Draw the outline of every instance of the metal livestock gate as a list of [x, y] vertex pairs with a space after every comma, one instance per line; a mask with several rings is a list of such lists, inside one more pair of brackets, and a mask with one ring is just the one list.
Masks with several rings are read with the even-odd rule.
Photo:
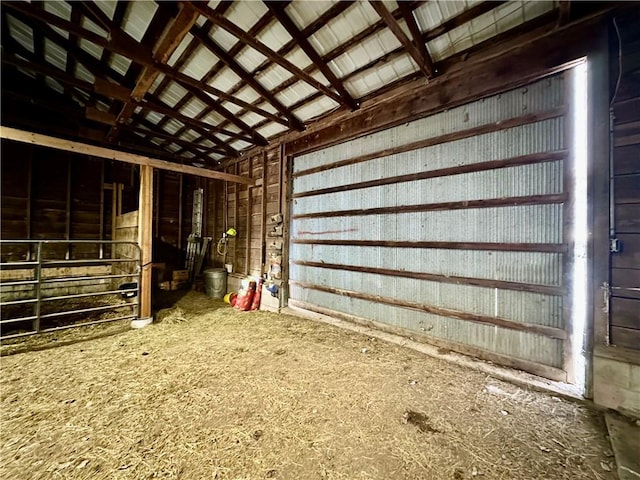
[[571, 351], [570, 271], [572, 259], [571, 230], [572, 181], [569, 85], [572, 73], [567, 71], [516, 89], [427, 117], [294, 158], [292, 172], [289, 305], [370, 324], [456, 350], [557, 380], [573, 382]]

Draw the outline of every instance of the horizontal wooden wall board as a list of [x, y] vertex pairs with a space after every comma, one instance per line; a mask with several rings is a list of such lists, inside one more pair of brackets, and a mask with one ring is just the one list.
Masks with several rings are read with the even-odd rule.
[[297, 265], [335, 270], [377, 274], [381, 275], [431, 281], [443, 283], [462, 284], [490, 288], [494, 288], [537, 293], [548, 295], [564, 295], [565, 289], [558, 286], [548, 285], [530, 284], [499, 280], [436, 274], [403, 270], [398, 270], [368, 267], [344, 264], [331, 264], [331, 263], [296, 260], [291, 263]]
[[298, 171], [293, 174], [293, 178], [320, 172], [344, 166], [357, 164], [378, 158], [382, 158], [388, 156], [399, 153], [406, 152], [476, 136], [505, 130], [542, 121], [560, 117], [565, 113], [564, 108], [561, 108], [543, 112], [525, 115], [500, 122], [492, 123], [433, 137], [380, 151], [326, 164], [321, 166], [306, 169]]
[[201, 177], [222, 179], [227, 181], [248, 184], [254, 183], [251, 178], [225, 174], [221, 172], [184, 165], [136, 154], [129, 153], [92, 145], [26, 131], [0, 125], [0, 138], [63, 150], [68, 152], [93, 156], [139, 165], [144, 165], [159, 169], [173, 171]]
[[625, 268], [640, 269], [640, 234], [621, 234], [617, 236], [622, 245], [622, 252], [612, 254], [612, 268]]
[[638, 350], [640, 343], [640, 330], [616, 326], [611, 326], [611, 343], [618, 347], [624, 347], [633, 349]]
[[327, 293], [379, 303], [429, 313], [436, 315], [498, 326], [498, 327], [522, 331], [557, 339], [564, 339], [568, 337], [563, 329], [541, 325], [521, 323], [497, 317], [481, 315], [440, 307], [422, 304], [418, 302], [411, 302], [383, 296], [370, 294], [356, 291], [324, 286], [306, 282], [291, 280], [288, 282], [293, 285], [297, 285], [307, 289], [322, 291]]
[[298, 300], [290, 299], [289, 305], [296, 308], [318, 313], [345, 320], [358, 324], [417, 340], [446, 349], [451, 350], [506, 366], [530, 372], [543, 377], [563, 382], [567, 379], [566, 373], [560, 369], [530, 361], [492, 352], [472, 346], [438, 338], [418, 332], [408, 331], [402, 328], [340, 312]]
[[[611, 291], [614, 296], [633, 298], [640, 299], [640, 269], [624, 268], [613, 268], [611, 271]], [[637, 306], [638, 315], [640, 315], [640, 305]]]
[[505, 251], [527, 251], [553, 253], [565, 253], [569, 247], [565, 244], [547, 244], [525, 243], [505, 243], [449, 242], [395, 241], [359, 240], [335, 240], [292, 238], [290, 242], [302, 244], [335, 245], [350, 245], [368, 247], [411, 248], [423, 249], [428, 248], [457, 249], [464, 250]]
[[563, 203], [567, 201], [567, 194], [553, 194], [551, 195], [542, 195], [522, 197], [501, 198], [463, 201], [434, 203], [414, 205], [402, 205], [391, 207], [384, 207], [364, 209], [339, 210], [292, 215], [291, 219], [314, 218], [345, 217], [386, 214], [391, 213], [426, 212], [431, 211], [445, 211], [466, 209], [489, 208], [522, 205], [539, 205], [559, 203]]

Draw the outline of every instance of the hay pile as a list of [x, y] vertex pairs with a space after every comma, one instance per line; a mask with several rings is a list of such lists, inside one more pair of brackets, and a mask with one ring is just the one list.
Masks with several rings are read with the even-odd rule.
[[1, 379], [0, 478], [23, 479], [340, 479], [545, 479], [614, 479], [612, 460], [600, 415], [574, 403], [495, 380], [480, 373], [361, 335], [294, 317], [265, 312], [239, 312], [197, 293], [189, 293], [155, 325], [77, 344], [1, 358]]

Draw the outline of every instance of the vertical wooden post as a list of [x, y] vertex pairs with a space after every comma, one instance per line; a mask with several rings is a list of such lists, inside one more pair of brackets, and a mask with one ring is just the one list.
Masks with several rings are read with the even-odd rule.
[[[100, 182], [100, 211], [99, 216], [100, 220], [99, 231], [99, 237], [100, 241], [105, 240], [104, 235], [104, 217], [105, 195], [105, 186], [104, 182], [105, 178], [105, 160], [100, 160], [101, 164]], [[104, 250], [105, 244], [100, 242], [99, 251], [99, 257], [100, 259], [104, 258]]]
[[153, 211], [153, 167], [147, 166], [140, 166], [140, 173], [139, 217], [138, 226], [138, 242], [141, 249], [141, 270], [139, 290], [140, 300], [140, 304], [139, 319], [145, 319], [151, 317], [152, 263], [152, 233]]
[[[251, 251], [252, 209], [252, 187], [249, 185], [247, 185], [247, 196], [246, 231], [246, 244], [245, 253], [246, 257], [245, 272], [246, 275], [249, 275], [251, 271]], [[248, 163], [248, 174], [251, 178], [253, 171], [252, 173], [253, 163], [253, 158], [249, 156]]]
[[[26, 239], [32, 239], [32, 195], [33, 173], [33, 150], [32, 146], [29, 150], [28, 167], [26, 209]], [[33, 254], [31, 245], [29, 243], [27, 253], [27, 261], [31, 261]]]
[[154, 226], [153, 237], [158, 238], [160, 237], [159, 231], [160, 209], [160, 188], [162, 171], [158, 169], [155, 173], [154, 178], [155, 185], [154, 186]]
[[[117, 194], [118, 188], [118, 184], [114, 182], [111, 189], [112, 194], [111, 211], [111, 241], [115, 240], [116, 223], [117, 211], [117, 200], [118, 196]], [[111, 249], [111, 258], [116, 258], [116, 246], [112, 244]]]
[[[239, 184], [235, 183], [234, 186], [234, 222], [233, 224], [234, 228], [239, 229], [240, 227], [238, 220], [239, 212]], [[237, 245], [238, 243], [237, 238], [233, 240], [233, 255], [234, 271], [239, 271], [240, 266], [239, 264], [237, 252]], [[234, 174], [239, 175], [239, 164], [236, 162], [234, 165]]]
[[285, 156], [284, 148], [282, 147], [280, 161], [282, 166], [281, 187], [281, 212], [283, 215], [283, 246], [281, 267], [282, 271], [282, 283], [280, 293], [280, 309], [287, 306], [288, 299], [289, 263], [289, 250], [290, 246], [289, 241], [290, 235], [289, 231], [290, 225], [289, 221], [291, 200], [290, 196], [292, 189], [292, 179], [291, 174], [293, 171], [293, 157], [289, 156]]
[[[72, 159], [70, 154], [67, 159], [67, 178], [66, 201], [65, 231], [65, 239], [70, 241], [71, 233], [71, 220], [72, 180]], [[71, 258], [71, 244], [67, 244], [67, 250], [65, 256], [66, 260]]]
[[260, 257], [261, 273], [265, 273], [266, 255], [266, 227], [267, 205], [268, 159], [267, 151], [263, 151], [262, 166], [263, 166], [262, 173], [262, 184], [261, 191], [262, 195], [261, 202], [261, 227], [260, 234], [261, 250]]
[[183, 174], [179, 174], [179, 181], [178, 204], [178, 229], [177, 244], [178, 250], [180, 254], [179, 262], [182, 263], [182, 255], [183, 249], [182, 245], [183, 229], [183, 198], [184, 182], [184, 178]]

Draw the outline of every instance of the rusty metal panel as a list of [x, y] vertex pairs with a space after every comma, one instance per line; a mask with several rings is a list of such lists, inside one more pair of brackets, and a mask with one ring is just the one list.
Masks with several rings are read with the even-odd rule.
[[[563, 244], [563, 203], [559, 200], [539, 204], [442, 208], [413, 212], [393, 211], [408, 206], [563, 194], [564, 161], [559, 160], [427, 178], [360, 188], [356, 184], [435, 170], [567, 149], [563, 116], [556, 116], [508, 128], [353, 163], [315, 173], [293, 176], [293, 194], [309, 193], [329, 187], [338, 187], [341, 191], [294, 198], [291, 204], [290, 280], [290, 298], [301, 301], [508, 356], [555, 367], [563, 367], [563, 341], [535, 333], [483, 323], [479, 317], [501, 319], [522, 324], [564, 328], [562, 287], [564, 254], [536, 251], [496, 249], [422, 248], [319, 244], [312, 241], [377, 241], [514, 244]], [[439, 136], [514, 119], [529, 114], [560, 111], [564, 103], [563, 75], [554, 76], [524, 87], [295, 158], [294, 173], [346, 160]], [[475, 320], [461, 320], [300, 286], [297, 282], [367, 294], [476, 315]], [[547, 290], [529, 290], [512, 285], [495, 288], [495, 282], [511, 282], [528, 286], [558, 287], [553, 294]], [[340, 269], [341, 265], [395, 271], [394, 275]], [[403, 272], [430, 273], [429, 280], [404, 277]], [[461, 277], [469, 281], [440, 281], [432, 276]], [[389, 208], [388, 212], [366, 213], [371, 208]], [[295, 262], [326, 263], [327, 267], [304, 265]], [[484, 280], [479, 286], [470, 280]]]
[[[420, 140], [502, 121], [524, 115], [545, 112], [564, 105], [563, 75], [557, 75], [539, 81], [533, 84], [451, 109], [446, 111], [383, 131], [371, 134], [312, 153], [296, 157], [294, 164], [294, 173], [310, 168], [371, 153]], [[514, 150], [522, 146], [513, 140], [510, 144]], [[559, 128], [555, 133], [559, 136], [563, 131]]]
[[489, 325], [440, 316], [344, 296], [337, 295], [292, 285], [290, 289], [291, 297], [311, 304], [328, 306], [328, 308], [393, 326], [439, 338], [473, 346], [501, 354], [559, 368], [562, 368], [562, 341], [524, 332], [504, 329]]
[[403, 213], [344, 217], [318, 218], [300, 218], [292, 221], [292, 237], [299, 238], [354, 240], [402, 241], [484, 242], [513, 243], [562, 243], [562, 205], [554, 204], [513, 206], [499, 207]]

